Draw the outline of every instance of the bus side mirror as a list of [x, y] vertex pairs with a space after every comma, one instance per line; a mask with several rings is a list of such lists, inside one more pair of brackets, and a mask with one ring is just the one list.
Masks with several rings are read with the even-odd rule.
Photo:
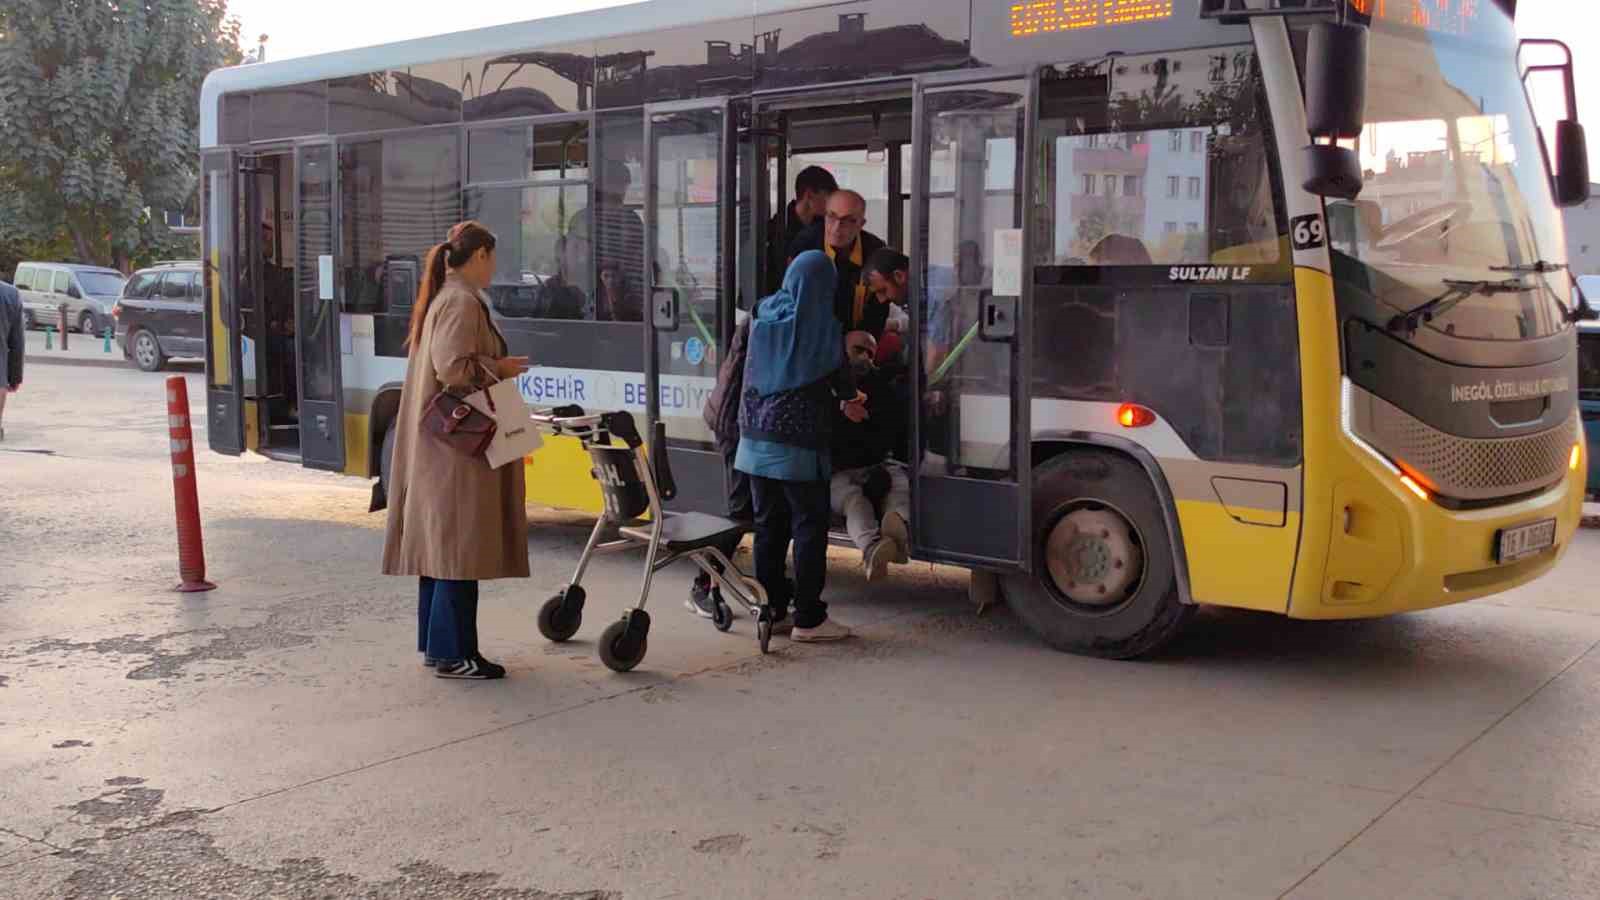
[[1556, 123], [1555, 159], [1557, 170], [1553, 177], [1555, 199], [1561, 207], [1580, 206], [1590, 198], [1590, 172], [1585, 131], [1581, 123], [1571, 120], [1561, 120]]
[[[1565, 115], [1557, 121], [1554, 148], [1541, 147], [1546, 153], [1547, 168], [1553, 160], [1555, 171], [1551, 173], [1552, 191], [1559, 206], [1567, 207], [1582, 205], [1589, 197], [1589, 168], [1585, 132], [1578, 120], [1572, 51], [1563, 41], [1549, 39], [1526, 39], [1519, 42], [1518, 59], [1522, 72], [1522, 80], [1531, 100], [1534, 90], [1529, 85], [1530, 76], [1548, 74], [1560, 77]], [[1521, 63], [1522, 54], [1531, 47], [1552, 51], [1547, 54], [1561, 61], [1528, 65]]]
[[1306, 57], [1305, 98], [1308, 131], [1312, 139], [1303, 156], [1307, 172], [1303, 187], [1313, 194], [1341, 199], [1355, 199], [1363, 187], [1362, 169], [1357, 151], [1337, 145], [1338, 140], [1359, 138], [1364, 126], [1364, 107], [1366, 88], [1368, 33], [1366, 26], [1346, 23], [1319, 22], [1309, 32]]

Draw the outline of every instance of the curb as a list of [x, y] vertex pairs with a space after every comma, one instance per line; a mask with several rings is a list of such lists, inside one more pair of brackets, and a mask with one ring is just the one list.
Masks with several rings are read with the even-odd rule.
[[114, 368], [137, 368], [115, 351], [110, 354], [104, 354], [104, 358], [64, 356], [49, 352], [24, 355], [24, 365], [59, 365]]

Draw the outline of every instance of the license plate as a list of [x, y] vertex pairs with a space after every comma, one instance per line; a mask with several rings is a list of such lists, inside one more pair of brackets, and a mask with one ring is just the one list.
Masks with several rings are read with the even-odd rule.
[[1528, 524], [1500, 530], [1497, 535], [1496, 548], [1496, 562], [1501, 563], [1508, 563], [1524, 557], [1538, 553], [1553, 546], [1557, 523], [1554, 518]]

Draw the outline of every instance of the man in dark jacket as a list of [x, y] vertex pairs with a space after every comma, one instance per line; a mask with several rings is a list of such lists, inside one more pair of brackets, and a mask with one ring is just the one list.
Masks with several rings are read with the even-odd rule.
[[[727, 517], [739, 521], [752, 521], [754, 516], [749, 476], [733, 468], [739, 440], [738, 419], [750, 324], [748, 317], [737, 326], [728, 349], [719, 367], [716, 384], [704, 407], [703, 418], [714, 439], [714, 443], [724, 460], [728, 493], [727, 502]], [[722, 600], [709, 575], [700, 570], [696, 576], [687, 605], [690, 611], [705, 618], [713, 618], [716, 605]], [[718, 548], [731, 559], [738, 546], [738, 540]]]
[[794, 182], [794, 199], [788, 205], [786, 215], [774, 214], [768, 224], [767, 235], [768, 262], [766, 294], [774, 293], [780, 288], [789, 262], [793, 257], [787, 250], [807, 228], [823, 220], [828, 199], [839, 188], [833, 174], [818, 166], [807, 166], [798, 173]]
[[0, 441], [4, 441], [3, 415], [8, 395], [19, 390], [22, 384], [25, 347], [25, 338], [23, 310], [19, 292], [11, 284], [0, 282]]
[[807, 228], [791, 243], [788, 253], [790, 260], [808, 250], [822, 250], [834, 263], [838, 277], [835, 296], [835, 313], [844, 331], [865, 330], [877, 338], [883, 334], [890, 310], [887, 305], [872, 302], [862, 276], [866, 261], [885, 245], [883, 241], [863, 228], [866, 222], [866, 203], [861, 194], [851, 190], [837, 190], [829, 197], [823, 219]]
[[[846, 518], [847, 530], [862, 554], [869, 581], [881, 578], [889, 564], [909, 561], [909, 480], [903, 465], [891, 459], [905, 445], [907, 418], [903, 383], [875, 364], [876, 341], [865, 331], [853, 331], [845, 336], [847, 356], [860, 391], [866, 394], [867, 417], [859, 423], [839, 414], [834, 424], [832, 455], [834, 470], [829, 491], [833, 512]], [[881, 522], [868, 491], [881, 483], [883, 493]]]

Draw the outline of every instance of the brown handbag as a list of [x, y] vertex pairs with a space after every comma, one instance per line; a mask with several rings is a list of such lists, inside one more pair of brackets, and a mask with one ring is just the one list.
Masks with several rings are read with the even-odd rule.
[[[456, 451], [471, 458], [481, 456], [494, 438], [497, 428], [495, 419], [475, 408], [462, 397], [447, 390], [441, 390], [430, 401], [424, 411], [422, 427]], [[483, 395], [486, 399], [491, 412], [495, 411], [494, 403], [488, 392], [484, 390]]]

